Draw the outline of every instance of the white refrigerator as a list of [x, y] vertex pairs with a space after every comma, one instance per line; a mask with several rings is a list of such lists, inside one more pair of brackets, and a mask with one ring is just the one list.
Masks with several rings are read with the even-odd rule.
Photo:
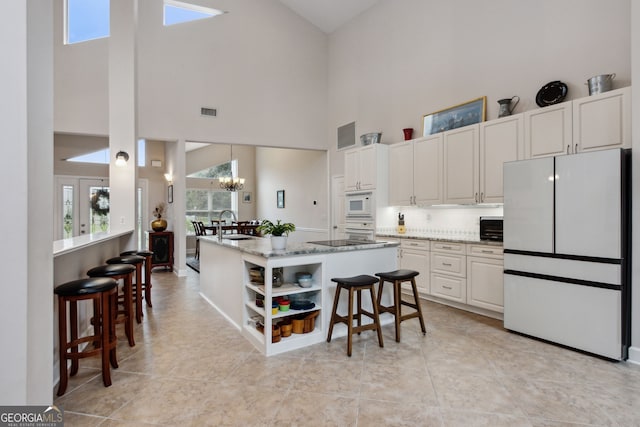
[[504, 169], [504, 325], [507, 329], [615, 360], [627, 359], [630, 331], [630, 154], [629, 150], [608, 150], [506, 163]]

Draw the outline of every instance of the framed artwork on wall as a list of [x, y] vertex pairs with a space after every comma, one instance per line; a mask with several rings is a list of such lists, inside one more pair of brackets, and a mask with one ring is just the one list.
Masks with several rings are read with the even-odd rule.
[[485, 120], [486, 114], [486, 97], [481, 97], [458, 105], [434, 112], [423, 116], [423, 136], [426, 136], [445, 131], [462, 127], [473, 124], [479, 123]]
[[243, 192], [242, 197], [242, 202], [245, 203], [251, 203], [252, 192]]
[[169, 185], [168, 188], [168, 203], [173, 203], [173, 185]]
[[277, 193], [277, 208], [284, 208], [285, 206], [285, 190], [278, 190]]

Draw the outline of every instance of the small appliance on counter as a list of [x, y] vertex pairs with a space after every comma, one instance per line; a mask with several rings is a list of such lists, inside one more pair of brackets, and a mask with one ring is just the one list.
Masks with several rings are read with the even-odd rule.
[[406, 229], [404, 219], [404, 215], [401, 213], [399, 213], [398, 216], [399, 217], [398, 222], [397, 230], [398, 234], [404, 234], [406, 233]]
[[503, 217], [491, 216], [479, 217], [480, 231], [480, 240], [499, 241], [503, 241]]

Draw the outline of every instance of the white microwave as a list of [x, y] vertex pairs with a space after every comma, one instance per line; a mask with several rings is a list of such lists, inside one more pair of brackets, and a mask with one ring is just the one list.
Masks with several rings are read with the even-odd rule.
[[346, 200], [345, 204], [346, 214], [346, 219], [369, 219], [374, 217], [374, 208], [375, 210], [374, 196], [372, 192], [360, 192], [358, 193], [349, 193], [345, 195]]

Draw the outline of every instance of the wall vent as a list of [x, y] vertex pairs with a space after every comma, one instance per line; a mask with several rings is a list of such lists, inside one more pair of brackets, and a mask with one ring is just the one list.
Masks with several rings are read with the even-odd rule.
[[213, 108], [211, 108], [201, 107], [201, 115], [208, 116], [213, 116], [213, 117], [217, 116], [217, 110]]

